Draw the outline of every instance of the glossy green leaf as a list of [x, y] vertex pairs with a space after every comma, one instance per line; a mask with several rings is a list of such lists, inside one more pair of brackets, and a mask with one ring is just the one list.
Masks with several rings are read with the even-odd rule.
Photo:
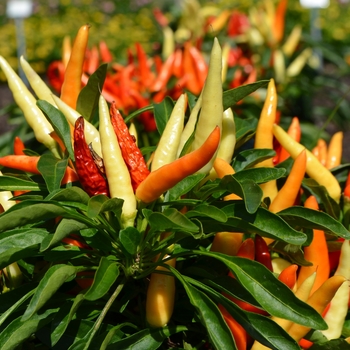
[[190, 176], [189, 176], [184, 179], [178, 183], [171, 189], [168, 191], [168, 195], [167, 200], [172, 201], [173, 201], [179, 198], [183, 195], [188, 193], [190, 191], [203, 180], [206, 175], [204, 174], [195, 174]]
[[107, 72], [107, 63], [100, 65], [96, 71], [89, 77], [87, 84], [83, 87], [78, 96], [76, 109], [85, 119], [89, 121], [91, 120], [95, 110], [98, 105], [98, 101], [103, 87]]
[[38, 191], [43, 191], [47, 190], [45, 184], [39, 183], [32, 181], [30, 181], [15, 177], [4, 175], [0, 177], [0, 190], [13, 191], [19, 190]]
[[43, 177], [50, 193], [60, 188], [62, 179], [65, 173], [68, 163], [68, 159], [58, 159], [54, 157], [52, 153], [48, 153], [41, 156], [38, 163], [37, 167]]
[[42, 308], [45, 303], [55, 294], [62, 284], [71, 279], [75, 276], [77, 271], [76, 267], [63, 264], [58, 264], [50, 267], [41, 280], [25, 312], [22, 317], [22, 322], [29, 320], [36, 312]]
[[142, 239], [142, 235], [136, 228], [132, 227], [128, 227], [119, 231], [119, 236], [120, 242], [127, 253], [131, 255], [132, 257], [137, 252], [139, 244], [140, 244]]
[[54, 247], [49, 250], [47, 250], [42, 253], [45, 260], [49, 262], [58, 263], [59, 263], [63, 261], [67, 261], [80, 258], [80, 259], [85, 258], [86, 258], [86, 253], [87, 255], [90, 251], [73, 245], [66, 245], [64, 246], [60, 246]]
[[169, 208], [162, 213], [158, 212], [153, 212], [144, 208], [143, 212], [151, 227], [152, 231], [165, 231], [169, 230], [175, 231], [177, 230], [191, 232], [198, 232], [199, 230], [197, 225], [196, 225], [184, 215], [175, 209]]
[[102, 231], [102, 232], [95, 228], [90, 228], [88, 229], [84, 229], [80, 231], [81, 236], [85, 239], [86, 243], [93, 248], [100, 250], [106, 254], [107, 254], [111, 251], [112, 247], [111, 239], [106, 233]]
[[37, 103], [38, 107], [42, 110], [45, 116], [51, 124], [54, 130], [58, 136], [63, 142], [68, 152], [70, 158], [74, 161], [74, 153], [71, 141], [71, 137], [70, 126], [63, 113], [58, 109], [45, 100], [38, 100]]
[[298, 350], [299, 346], [296, 341], [289, 336], [287, 332], [280, 327], [272, 320], [262, 315], [251, 312], [247, 312], [243, 310], [234, 303], [227, 299], [220, 293], [209, 287], [205, 284], [193, 279], [185, 278], [188, 282], [200, 288], [218, 304], [222, 304], [225, 308], [241, 326], [243, 326], [252, 337], [271, 349], [280, 350], [278, 349]]
[[331, 234], [333, 234], [346, 239], [350, 239], [350, 232], [338, 221], [328, 214], [323, 212], [303, 207], [294, 206], [281, 211], [277, 214], [294, 227], [302, 227], [306, 228], [319, 229]]
[[19, 203], [0, 215], [0, 232], [3, 232], [18, 227], [33, 223], [36, 223], [42, 220], [48, 220], [66, 214], [66, 210], [57, 205], [50, 203], [37, 203], [33, 201], [32, 205], [28, 202]]
[[253, 260], [239, 257], [231, 257], [220, 253], [202, 252], [197, 253], [207, 256], [210, 256], [223, 262], [233, 273], [237, 279], [268, 313], [277, 317], [285, 318], [302, 325], [316, 329], [327, 329], [326, 324], [322, 317], [311, 307], [297, 298], [294, 294], [285, 284], [281, 282], [263, 265]]
[[94, 301], [99, 299], [103, 297], [109, 290], [118, 278], [119, 274], [119, 269], [117, 263], [111, 261], [104, 257], [102, 257], [99, 265], [94, 277], [93, 283], [87, 291], [84, 296], [86, 300]]
[[73, 219], [69, 219], [63, 218], [58, 225], [54, 234], [46, 236], [44, 240], [42, 241], [40, 249], [41, 252], [46, 250], [50, 248], [55, 245], [70, 234], [73, 233], [77, 233], [81, 230], [87, 228], [86, 224], [85, 224]]
[[128, 322], [124, 322], [126, 323], [120, 323], [116, 326], [112, 327], [113, 328], [109, 330], [100, 347], [100, 350], [106, 350], [108, 345], [109, 344], [118, 340], [120, 340], [123, 338], [123, 334], [121, 331], [122, 328], [126, 327], [137, 328], [136, 326]]
[[153, 104], [154, 110], [154, 115], [157, 127], [157, 130], [161, 136], [163, 132], [172, 112], [174, 105], [174, 101], [168, 96], [166, 96], [162, 102]]
[[185, 289], [188, 297], [191, 303], [196, 310], [196, 312], [201, 322], [206, 329], [209, 337], [215, 349], [225, 350], [225, 349], [229, 350], [236, 349], [235, 343], [228, 327], [222, 316], [220, 311], [217, 306], [206, 294], [189, 284], [183, 276], [173, 267], [169, 266], [170, 270], [181, 283]]
[[308, 261], [304, 258], [304, 253], [300, 245], [295, 245], [280, 241], [275, 241], [272, 245], [272, 250], [280, 254], [284, 257], [288, 259], [293, 263], [297, 264], [300, 266], [312, 266], [312, 263]]
[[106, 350], [111, 350], [115, 349], [122, 350], [155, 350], [159, 348], [164, 341], [172, 335], [180, 332], [184, 332], [189, 329], [185, 326], [170, 326], [161, 328], [153, 329], [144, 329], [132, 335], [117, 341], [110, 343], [106, 348]]
[[73, 303], [70, 302], [63, 305], [55, 316], [53, 323], [56, 327], [52, 331], [50, 335], [51, 345], [53, 346], [59, 341], [66, 330], [74, 315], [78, 309], [83, 303], [85, 299], [83, 294], [78, 294], [74, 299]]
[[57, 311], [57, 309], [49, 309], [42, 313], [34, 315], [30, 318], [24, 321], [19, 317], [12, 321], [0, 334], [0, 348], [3, 350], [12, 350], [16, 349], [27, 339], [38, 330], [43, 327], [47, 324], [53, 319], [54, 315]]
[[236, 173], [242, 170], [246, 169], [251, 168], [262, 161], [273, 157], [277, 154], [274, 150], [270, 149], [247, 149], [249, 150], [244, 150], [237, 154], [233, 161], [233, 169], [234, 167]]
[[224, 91], [223, 96], [223, 110], [227, 110], [226, 109], [233, 106], [243, 99], [245, 97], [249, 95], [254, 92], [260, 88], [265, 86], [268, 84], [269, 80], [262, 80], [257, 82], [240, 86], [236, 88], [229, 90]]
[[262, 236], [281, 240], [292, 244], [301, 245], [306, 241], [307, 237], [305, 233], [298, 231], [293, 228], [279, 216], [260, 206], [257, 211], [253, 214], [248, 213], [245, 208], [244, 204], [237, 200], [236, 203], [229, 204], [221, 208], [228, 217], [227, 223], [219, 223], [202, 220], [202, 224], [206, 232], [233, 231], [255, 234], [258, 234]]
[[236, 115], [235, 115], [236, 137], [236, 142], [235, 149], [238, 149], [248, 141], [254, 136], [258, 121], [258, 119], [256, 118], [249, 118], [245, 119], [241, 118]]
[[109, 211], [113, 212], [117, 214], [121, 215], [122, 208], [123, 204], [123, 200], [119, 198], [109, 198], [104, 195], [96, 195], [98, 196], [94, 196], [89, 200], [88, 207], [87, 215], [92, 218], [96, 217], [102, 213]]
[[246, 179], [249, 179], [259, 184], [268, 182], [272, 180], [276, 180], [284, 176], [286, 172], [287, 171], [283, 168], [273, 168], [263, 167], [259, 168], [253, 168], [239, 171], [232, 176], [239, 181], [242, 181]]
[[217, 221], [222, 222], [226, 222], [227, 218], [227, 216], [223, 211], [218, 208], [214, 206], [202, 204], [197, 206], [193, 209], [189, 211], [185, 214], [187, 218], [196, 217], [201, 217], [212, 218]]
[[62, 201], [60, 202], [67, 201], [80, 203], [86, 205], [87, 205], [90, 199], [90, 196], [84, 191], [80, 188], [75, 186], [69, 188], [63, 189], [56, 193], [51, 194], [47, 199], [50, 199], [56, 201]]
[[0, 267], [1, 269], [7, 266], [13, 262], [20, 260], [33, 255], [35, 250], [37, 250], [39, 246], [48, 233], [45, 229], [35, 228], [26, 228], [24, 229], [17, 229], [11, 230], [4, 232], [0, 235]]

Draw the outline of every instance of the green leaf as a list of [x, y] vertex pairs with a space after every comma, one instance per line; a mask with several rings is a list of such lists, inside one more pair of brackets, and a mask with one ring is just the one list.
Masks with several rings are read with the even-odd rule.
[[71, 141], [71, 137], [70, 126], [63, 113], [48, 102], [43, 100], [38, 100], [37, 103], [38, 107], [42, 110], [45, 116], [48, 120], [59, 137], [63, 142], [68, 152], [70, 158], [74, 161], [74, 153]]
[[0, 348], [3, 350], [12, 350], [16, 349], [27, 339], [33, 334], [41, 328], [52, 321], [54, 315], [57, 311], [57, 309], [49, 309], [42, 313], [34, 315], [30, 318], [24, 321], [19, 317], [11, 322], [0, 334]]
[[132, 227], [128, 227], [124, 229], [119, 231], [119, 238], [122, 245], [126, 252], [132, 256], [135, 255], [138, 249], [139, 244], [140, 244], [142, 239], [142, 235], [136, 228]]
[[34, 201], [25, 201], [17, 204], [9, 209], [5, 212], [0, 215], [0, 232], [27, 225], [33, 223], [37, 223], [42, 220], [46, 221], [53, 218], [67, 214], [66, 210], [59, 206], [51, 203], [38, 203]]
[[180, 274], [175, 268], [169, 266], [170, 270], [181, 283], [185, 289], [188, 297], [191, 303], [196, 310], [198, 316], [202, 324], [207, 330], [210, 339], [215, 349], [225, 350], [225, 349], [229, 350], [236, 349], [235, 343], [232, 337], [232, 335], [217, 306], [206, 294], [194, 287], [186, 281], [185, 277]]
[[194, 232], [194, 233], [199, 231], [198, 226], [196, 225], [184, 215], [180, 213], [180, 212], [173, 208], [168, 208], [163, 213], [155, 212], [145, 209], [143, 211], [144, 214], [151, 227], [152, 231], [166, 231], [168, 230], [177, 231], [177, 230], [189, 232]]
[[172, 112], [174, 105], [174, 101], [168, 96], [166, 96], [164, 100], [162, 102], [153, 104], [154, 110], [154, 115], [158, 131], [161, 136], [163, 132]]
[[10, 230], [1, 234], [0, 237], [0, 267], [1, 269], [7, 266], [13, 262], [29, 257], [35, 253], [32, 252], [36, 250], [46, 236], [49, 235], [45, 229], [35, 228], [26, 228], [24, 229], [20, 229]]
[[256, 118], [249, 118], [245, 119], [238, 117], [240, 116], [235, 115], [236, 137], [236, 142], [235, 149], [238, 149], [254, 136], [258, 121], [258, 119]]
[[84, 191], [80, 188], [75, 186], [72, 186], [72, 187], [60, 190], [59, 192], [51, 194], [47, 199], [51, 199], [51, 200], [64, 202], [65, 201], [75, 202], [87, 205], [90, 199], [90, 196]]
[[240, 86], [240, 87], [235, 88], [230, 90], [224, 91], [223, 96], [223, 110], [226, 110], [228, 108], [233, 106], [243, 99], [245, 97], [249, 95], [258, 89], [265, 86], [269, 83], [269, 80], [262, 80], [257, 82]]
[[217, 221], [222, 222], [226, 222], [227, 220], [227, 216], [223, 211], [218, 208], [214, 206], [202, 204], [197, 206], [193, 209], [189, 211], [185, 214], [187, 218], [196, 217], [203, 217], [212, 218]]
[[350, 345], [345, 339], [341, 338], [337, 339], [333, 339], [328, 341], [324, 343], [317, 344], [317, 343], [313, 345], [308, 349], [313, 350], [350, 350]]
[[107, 63], [100, 65], [96, 71], [90, 76], [86, 85], [82, 89], [79, 94], [77, 101], [77, 105], [76, 109], [86, 120], [90, 121], [97, 106], [100, 95], [103, 87], [107, 72]]
[[236, 173], [237, 173], [242, 170], [246, 169], [251, 168], [262, 161], [273, 157], [277, 154], [274, 150], [270, 149], [247, 149], [249, 150], [244, 150], [237, 154], [233, 161], [233, 168], [234, 168]]
[[239, 171], [233, 175], [232, 176], [239, 181], [243, 181], [244, 180], [249, 179], [259, 184], [268, 182], [272, 180], [276, 180], [284, 176], [286, 172], [287, 171], [283, 168], [274, 168], [263, 167], [259, 168], [253, 168]]
[[116, 341], [109, 344], [106, 348], [106, 350], [112, 350], [116, 349], [121, 350], [155, 350], [159, 348], [164, 341], [172, 335], [180, 332], [184, 332], [189, 329], [185, 326], [170, 326], [157, 329], [144, 329], [121, 340]]
[[95, 274], [94, 278], [93, 283], [90, 287], [85, 294], [85, 299], [87, 300], [94, 301], [99, 299], [103, 297], [109, 290], [118, 278], [119, 274], [119, 269], [117, 263], [110, 261], [106, 258], [102, 257], [98, 268]]
[[83, 229], [86, 229], [87, 227], [85, 224], [73, 219], [69, 219], [63, 218], [58, 225], [54, 234], [53, 235], [49, 235], [42, 241], [40, 250], [41, 252], [46, 250], [50, 248], [55, 245], [70, 234], [72, 233], [76, 233]]
[[96, 217], [102, 213], [109, 211], [113, 212], [117, 215], [120, 216], [122, 211], [123, 202], [124, 202], [122, 199], [118, 198], [108, 198], [107, 196], [103, 195], [97, 195], [90, 198], [88, 205], [87, 215], [92, 218]]
[[43, 191], [47, 190], [45, 184], [38, 183], [33, 181], [25, 180], [20, 178], [9, 176], [4, 175], [0, 177], [0, 190], [13, 191], [19, 190], [38, 191]]
[[277, 214], [294, 227], [299, 227], [317, 229], [322, 230], [326, 232], [346, 239], [350, 239], [350, 232], [338, 221], [328, 214], [323, 212], [303, 207], [294, 206], [281, 211]]
[[280, 241], [275, 241], [272, 245], [272, 250], [278, 253], [287, 258], [293, 263], [297, 264], [300, 266], [312, 266], [312, 263], [311, 263], [304, 258], [304, 253], [300, 245], [295, 245]]
[[[59, 341], [66, 330], [74, 315], [85, 299], [83, 294], [78, 294], [75, 298], [73, 303], [70, 302], [63, 305], [55, 316], [52, 323], [53, 325], [57, 325], [52, 331], [50, 335], [51, 342], [51, 346], [53, 346]], [[70, 308], [67, 310], [66, 304]]]
[[268, 313], [274, 316], [287, 319], [299, 324], [316, 329], [326, 329], [327, 326], [321, 315], [320, 315], [311, 307], [296, 297], [293, 292], [285, 284], [281, 282], [263, 265], [255, 261], [249, 259], [238, 257], [231, 257], [227, 255], [216, 253], [200, 251], [195, 251], [196, 253], [212, 257], [221, 261], [231, 270], [237, 279]]
[[192, 175], [187, 177], [178, 183], [172, 188], [168, 191], [168, 198], [166, 198], [170, 201], [173, 201], [179, 198], [183, 195], [188, 193], [190, 191], [198, 184], [203, 180], [206, 175], [204, 174], [194, 174]]
[[68, 164], [68, 159], [57, 159], [52, 153], [48, 153], [41, 156], [38, 163], [37, 167], [39, 171], [43, 177], [46, 183], [49, 193], [59, 189]]
[[22, 317], [23, 322], [28, 320], [43, 307], [44, 304], [53, 296], [63, 283], [75, 277], [77, 271], [76, 267], [63, 264], [59, 264], [51, 267], [49, 269], [41, 280], [25, 312]]

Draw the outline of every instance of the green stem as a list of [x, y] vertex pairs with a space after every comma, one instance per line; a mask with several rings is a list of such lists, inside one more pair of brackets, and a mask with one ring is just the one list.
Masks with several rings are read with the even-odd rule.
[[131, 120], [137, 116], [138, 115], [144, 112], [153, 110], [153, 105], [149, 105], [149, 106], [144, 107], [130, 114], [124, 119], [125, 123], [129, 122]]

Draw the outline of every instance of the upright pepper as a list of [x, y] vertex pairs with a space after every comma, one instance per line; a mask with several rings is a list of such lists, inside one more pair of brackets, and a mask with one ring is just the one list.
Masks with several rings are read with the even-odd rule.
[[137, 212], [136, 207], [136, 201], [129, 172], [122, 155], [116, 134], [111, 123], [109, 109], [106, 101], [102, 95], [99, 97], [99, 115], [100, 125], [99, 129], [101, 140], [101, 145], [106, 175], [108, 181], [110, 196], [113, 198], [117, 197], [123, 199], [124, 201], [122, 209], [121, 222], [122, 227], [133, 226]]
[[[222, 130], [223, 106], [223, 93], [221, 76], [222, 74], [222, 54], [220, 45], [217, 38], [214, 38], [214, 41], [210, 56], [209, 66], [207, 78], [202, 93], [202, 105], [198, 120], [193, 143], [192, 148], [194, 150], [198, 149], [205, 141], [214, 128], [217, 126]], [[214, 156], [200, 171], [202, 173], [208, 173], [212, 167], [214, 160]]]
[[230, 107], [223, 112], [222, 127], [222, 133], [220, 145], [217, 154], [217, 158], [223, 158], [226, 162], [230, 163], [232, 159], [234, 152], [236, 141], [236, 130], [233, 111]]
[[88, 37], [90, 25], [86, 24], [86, 25], [81, 26], [76, 36], [72, 49], [71, 53], [70, 58], [66, 67], [63, 84], [62, 85], [60, 98], [71, 107], [75, 109], [77, 101], [78, 96], [81, 90], [82, 83], [81, 82], [83, 71], [83, 67], [88, 40]]
[[[259, 118], [255, 136], [254, 147], [256, 149], [273, 149], [273, 131], [272, 133], [273, 126], [276, 120], [277, 98], [277, 94], [274, 80], [271, 79], [268, 85], [267, 89], [267, 93], [264, 105]], [[276, 196], [278, 191], [277, 187], [276, 180], [273, 180], [266, 183], [260, 185], [263, 191], [265, 197], [270, 197], [272, 202]], [[256, 167], [274, 167], [273, 161], [272, 157], [266, 160], [257, 164]]]
[[60, 153], [59, 148], [55, 140], [49, 134], [53, 132], [53, 128], [36, 104], [36, 100], [20, 78], [14, 71], [5, 59], [0, 55], [0, 66], [4, 73], [7, 79], [9, 87], [13, 94], [14, 100], [23, 112], [25, 118], [29, 125], [33, 130], [35, 136], [38, 141], [46, 146], [56, 157], [60, 158]]
[[[293, 117], [292, 121], [287, 131], [288, 135], [289, 135], [295, 140], [298, 142], [300, 142], [301, 136], [301, 131], [299, 119], [298, 117]], [[281, 162], [282, 162], [287, 159], [291, 155], [283, 148], [281, 148], [278, 161]]]
[[117, 137], [118, 142], [123, 158], [128, 169], [130, 174], [132, 184], [134, 192], [139, 185], [148, 175], [149, 171], [143, 156], [134, 139], [131, 135], [127, 126], [125, 123], [123, 118], [117, 108], [114, 102], [110, 107], [111, 122]]
[[139, 186], [136, 191], [136, 197], [140, 200], [146, 203], [149, 203], [155, 200], [172, 187], [183, 179], [201, 169], [204, 165], [208, 163], [215, 153], [220, 141], [220, 130], [217, 125], [202, 146], [194, 151], [178, 159], [171, 163], [167, 164], [152, 172], [148, 176]]
[[75, 123], [74, 138], [74, 148], [75, 164], [76, 168], [79, 178], [81, 184], [84, 190], [91, 196], [100, 194], [109, 195], [108, 184], [106, 179], [101, 172], [99, 168], [95, 163], [94, 159], [87, 144], [85, 139], [84, 128], [84, 117], [79, 117]]
[[343, 132], [341, 131], [337, 131], [332, 137], [329, 143], [328, 148], [326, 163], [326, 165], [327, 169], [331, 169], [341, 164], [343, 145]]
[[[340, 199], [341, 193], [341, 189], [339, 183], [330, 171], [321, 164], [318, 160], [310, 151], [306, 150], [307, 158], [306, 173], [320, 184], [326, 188], [330, 196], [338, 203]], [[273, 127], [273, 132], [276, 138], [281, 145], [290, 153], [292, 158], [295, 159], [305, 147], [293, 139], [279, 126], [275, 124]]]

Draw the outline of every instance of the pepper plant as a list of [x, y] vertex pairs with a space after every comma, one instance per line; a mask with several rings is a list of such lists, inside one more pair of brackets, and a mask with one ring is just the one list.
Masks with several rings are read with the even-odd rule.
[[[328, 327], [321, 314], [325, 308], [323, 294], [331, 299], [348, 277], [342, 275], [329, 277], [312, 300], [301, 298], [272, 266], [271, 258], [279, 257], [302, 266], [311, 264], [303, 258], [303, 247], [311, 245], [314, 229], [322, 230], [333, 239], [350, 240], [350, 233], [341, 222], [341, 200], [310, 176], [302, 185], [303, 192], [299, 204], [277, 212], [268, 210], [274, 195], [266, 195], [264, 184], [272, 182], [279, 191], [291, 171], [292, 158], [275, 166], [256, 166], [277, 154], [273, 148], [260, 148], [250, 145], [263, 119], [275, 116], [277, 95], [273, 93], [273, 80], [257, 82], [222, 92], [220, 44], [214, 39], [206, 83], [199, 97], [185, 91], [181, 101], [168, 98], [152, 106], [160, 142], [140, 150], [126, 127], [142, 110], [120, 119], [114, 105], [109, 106], [100, 92], [104, 83], [105, 69], [103, 65], [90, 77], [90, 82], [78, 95], [77, 106], [84, 106], [83, 114], [72, 108], [57, 108], [58, 97], [48, 100], [39, 98], [34, 105], [20, 105], [29, 123], [33, 110], [50, 125], [48, 150], [40, 154], [22, 147], [17, 154], [1, 158], [2, 173], [0, 177], [1, 203], [4, 211], [0, 216], [0, 267], [2, 274], [0, 329], [0, 349], [36, 346], [51, 349], [192, 349], [243, 349], [267, 347], [274, 349], [300, 349], [299, 342], [309, 330], [316, 334]], [[270, 95], [260, 117], [224, 116], [226, 111], [250, 94], [268, 85]], [[2, 58], [1, 67], [8, 75], [10, 88], [19, 101], [30, 94]], [[322, 200], [322, 212], [307, 208], [302, 203], [311, 195]], [[225, 232], [236, 241], [228, 243], [236, 252], [227, 252], [221, 238]], [[343, 187], [348, 169], [347, 165], [337, 168], [339, 182]], [[148, 165], [161, 152], [165, 163], [154, 169]], [[71, 123], [65, 111], [75, 111], [76, 121]], [[291, 336], [288, 328], [282, 326], [278, 319], [284, 319], [293, 331]], [[175, 119], [184, 121], [173, 128], [167, 128]], [[38, 89], [34, 92], [39, 96], [44, 90]], [[125, 146], [133, 152], [122, 152]], [[186, 136], [182, 145], [181, 135]]]

